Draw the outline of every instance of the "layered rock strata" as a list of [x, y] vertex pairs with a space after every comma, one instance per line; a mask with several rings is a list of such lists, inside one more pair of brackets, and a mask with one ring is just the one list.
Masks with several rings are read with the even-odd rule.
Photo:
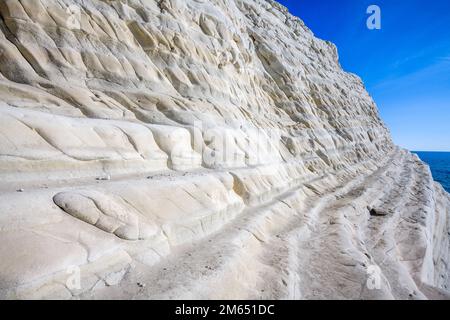
[[145, 299], [162, 298], [333, 299], [407, 299], [448, 298], [449, 272], [450, 197], [432, 178], [429, 168], [414, 155], [395, 146], [360, 78], [341, 69], [335, 45], [317, 38], [300, 20], [272, 0], [1, 0], [0, 7], [0, 297], [4, 299], [51, 298], [122, 298]]

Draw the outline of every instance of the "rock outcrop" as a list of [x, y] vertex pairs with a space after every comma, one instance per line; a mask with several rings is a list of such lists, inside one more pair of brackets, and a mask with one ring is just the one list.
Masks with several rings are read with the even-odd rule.
[[5, 299], [42, 298], [148, 298], [403, 299], [448, 298], [449, 273], [450, 196], [433, 180], [429, 168], [414, 155], [395, 146], [360, 78], [341, 69], [334, 44], [315, 38], [311, 31], [277, 2], [266, 0], [1, 0], [0, 11], [0, 297]]

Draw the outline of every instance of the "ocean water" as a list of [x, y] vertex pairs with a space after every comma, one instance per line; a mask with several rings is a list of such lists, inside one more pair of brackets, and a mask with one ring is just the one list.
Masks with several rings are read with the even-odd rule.
[[413, 152], [418, 155], [421, 160], [425, 162], [430, 166], [434, 180], [442, 184], [442, 186], [447, 190], [445, 191], [450, 192], [450, 152]]

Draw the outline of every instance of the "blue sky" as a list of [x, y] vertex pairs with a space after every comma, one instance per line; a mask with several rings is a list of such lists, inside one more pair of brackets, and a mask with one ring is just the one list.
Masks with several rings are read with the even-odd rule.
[[[301, 18], [317, 37], [334, 42], [338, 47], [341, 64], [345, 70], [358, 74], [364, 81], [368, 91], [376, 101], [383, 119], [389, 127], [396, 143], [410, 150], [433, 151], [450, 151], [450, 0], [382, 0], [378, 1], [352, 0], [277, 0], [289, 8], [290, 12]], [[369, 16], [366, 12], [368, 5], [377, 4], [381, 10], [381, 30], [369, 30], [365, 24]]]

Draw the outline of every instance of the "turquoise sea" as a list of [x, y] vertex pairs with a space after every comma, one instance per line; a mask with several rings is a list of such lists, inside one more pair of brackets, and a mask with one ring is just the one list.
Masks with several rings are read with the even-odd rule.
[[420, 158], [421, 160], [425, 162], [430, 166], [434, 180], [442, 184], [445, 189], [450, 193], [450, 152], [420, 152], [414, 151]]

